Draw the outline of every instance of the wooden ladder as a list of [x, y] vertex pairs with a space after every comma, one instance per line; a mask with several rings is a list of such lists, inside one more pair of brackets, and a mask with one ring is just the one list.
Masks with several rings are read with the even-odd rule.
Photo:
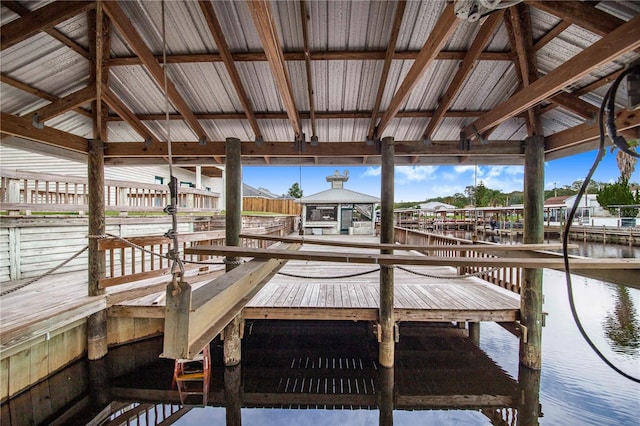
[[193, 401], [196, 399], [188, 397], [202, 395], [202, 405], [207, 405], [209, 387], [210, 383], [210, 377], [211, 363], [208, 343], [199, 354], [193, 359], [179, 359], [175, 360], [173, 380], [177, 387], [180, 396], [181, 404], [185, 405], [189, 400]]

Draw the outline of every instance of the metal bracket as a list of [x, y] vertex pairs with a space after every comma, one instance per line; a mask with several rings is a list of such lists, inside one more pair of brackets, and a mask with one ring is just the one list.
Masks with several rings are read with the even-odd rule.
[[34, 113], [32, 117], [32, 126], [35, 128], [39, 129], [43, 129], [44, 127], [44, 123], [39, 122], [39, 117], [37, 113]]

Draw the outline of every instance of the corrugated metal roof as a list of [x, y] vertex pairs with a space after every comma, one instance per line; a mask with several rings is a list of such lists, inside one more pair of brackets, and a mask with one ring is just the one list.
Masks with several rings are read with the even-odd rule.
[[332, 188], [327, 190], [301, 198], [299, 201], [301, 204], [324, 203], [379, 203], [380, 199], [376, 197], [342, 188]]
[[[372, 118], [354, 118], [347, 113], [373, 110], [384, 62], [382, 58], [391, 34], [397, 3], [386, 1], [359, 2], [323, 0], [307, 2], [308, 23], [302, 19], [300, 2], [269, 1], [283, 52], [302, 52], [303, 46], [302, 27], [308, 25], [310, 50], [315, 53], [344, 52], [344, 56], [330, 60], [312, 60], [311, 67], [315, 111], [344, 113], [343, 118], [316, 119], [316, 132], [321, 142], [343, 142], [364, 141]], [[2, 74], [55, 97], [62, 97], [88, 86], [91, 61], [43, 32], [2, 51]], [[189, 108], [195, 113], [243, 113], [243, 106], [224, 63], [193, 61], [167, 65], [168, 75]], [[382, 133], [400, 140], [419, 140], [428, 122], [428, 114], [437, 107], [460, 63], [458, 59], [439, 59], [432, 62], [400, 105], [400, 111], [424, 111], [424, 117], [394, 117]], [[487, 111], [509, 98], [517, 88], [519, 80], [511, 61], [504, 60], [479, 60], [450, 105], [449, 110]], [[198, 1], [165, 1], [166, 28], [164, 37], [168, 54], [185, 55], [218, 52]], [[110, 88], [135, 115], [162, 114], [166, 110], [163, 89], [142, 65], [120, 65], [110, 67]], [[247, 2], [214, 1], [212, 3], [231, 53], [261, 53], [263, 49]], [[235, 63], [253, 111], [281, 113], [287, 112], [267, 61], [242, 60]], [[447, 4], [445, 0], [407, 3], [396, 46], [396, 53], [421, 50]], [[546, 75], [602, 38], [576, 25], [572, 25], [536, 53], [540, 76]], [[154, 55], [161, 55], [163, 49], [162, 2], [136, 0], [117, 2]], [[2, 82], [0, 106], [4, 113], [26, 116], [49, 102]], [[208, 117], [199, 121], [211, 139], [220, 140], [231, 136], [251, 141], [255, 133], [247, 120], [214, 120]], [[308, 79], [304, 61], [297, 58], [286, 63], [297, 112], [309, 112]], [[381, 102], [380, 111], [385, 112], [415, 60], [397, 58], [392, 61]], [[85, 137], [92, 134], [91, 119], [73, 112], [68, 112], [48, 121], [47, 125]], [[444, 49], [452, 52], [462, 52], [469, 48], [481, 24], [459, 20]], [[569, 93], [613, 72], [640, 57], [638, 53], [630, 52], [562, 89]], [[259, 120], [258, 125], [266, 141], [293, 141], [293, 128], [288, 118]], [[550, 134], [583, 123], [584, 119], [564, 109], [556, 108], [542, 117], [545, 133]], [[56, 29], [88, 50], [87, 13], [82, 13], [57, 25]], [[476, 118], [445, 117], [433, 135], [433, 139], [458, 140], [461, 128]], [[530, 12], [534, 42], [542, 37], [562, 19], [532, 7]], [[596, 7], [627, 21], [640, 14], [639, 2], [600, 2]], [[493, 138], [518, 140], [526, 134], [522, 118], [511, 118], [503, 122], [493, 133]], [[110, 121], [108, 141], [141, 141], [142, 137], [123, 121]], [[506, 29], [502, 24], [484, 50], [490, 52], [509, 52], [511, 48]], [[196, 141], [197, 136], [184, 120], [171, 120], [172, 140]], [[117, 58], [134, 56], [122, 37], [115, 28], [111, 34], [110, 56]], [[598, 106], [609, 84], [580, 97], [586, 101]], [[143, 122], [161, 141], [165, 138], [164, 121]], [[0, 22], [4, 25], [19, 18], [3, 4], [0, 8]], [[349, 53], [377, 50], [377, 57], [351, 59]], [[308, 140], [311, 133], [311, 120], [304, 118], [301, 123]], [[20, 3], [30, 9], [47, 6], [47, 1]], [[621, 107], [626, 103], [624, 82], [616, 100]], [[178, 113], [170, 102], [169, 113]]]

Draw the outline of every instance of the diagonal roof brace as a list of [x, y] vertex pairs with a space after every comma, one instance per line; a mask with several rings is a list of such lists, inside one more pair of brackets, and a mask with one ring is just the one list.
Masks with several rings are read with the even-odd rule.
[[249, 0], [248, 5], [250, 11], [259, 36], [280, 95], [295, 135], [295, 140], [304, 139], [298, 111], [296, 107], [292, 88], [281, 45], [277, 30], [269, 2], [266, 0]]

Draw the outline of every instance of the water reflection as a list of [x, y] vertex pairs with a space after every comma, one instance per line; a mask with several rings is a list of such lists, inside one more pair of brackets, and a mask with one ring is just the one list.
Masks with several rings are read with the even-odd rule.
[[[533, 372], [534, 380], [528, 375], [518, 381], [503, 370], [465, 335], [465, 331], [453, 326], [427, 326], [416, 324], [402, 324], [402, 338], [396, 351], [396, 365], [392, 370], [377, 366], [377, 345], [368, 324], [352, 323], [299, 324], [292, 322], [278, 323], [257, 321], [248, 329], [243, 342], [243, 362], [233, 369], [222, 366], [221, 345], [217, 340], [212, 343], [213, 369], [207, 407], [181, 406], [178, 392], [172, 385], [172, 361], [157, 358], [162, 349], [162, 341], [145, 342], [144, 346], [128, 345], [110, 351], [105, 366], [82, 362], [73, 367], [73, 372], [63, 373], [63, 377], [89, 370], [94, 371], [83, 390], [73, 397], [77, 412], [73, 417], [57, 418], [55, 412], [43, 423], [92, 424], [153, 424], [157, 418], [165, 424], [197, 425], [221, 420], [220, 406], [227, 425], [239, 425], [263, 412], [259, 424], [288, 424], [302, 416], [308, 424], [321, 413], [319, 424], [326, 424], [329, 418], [340, 418], [338, 423], [347, 425], [354, 412], [374, 424], [376, 416], [380, 425], [404, 424], [412, 413], [429, 411], [431, 416], [442, 415], [441, 419], [465, 418], [475, 424], [537, 424], [539, 409], [538, 395], [539, 389], [539, 372]], [[10, 400], [3, 412], [14, 414], [20, 409], [33, 413], [38, 407], [31, 408], [32, 397], [31, 393]], [[99, 372], [114, 373], [107, 385]], [[55, 410], [68, 416], [69, 406], [60, 406]], [[81, 411], [76, 401], [91, 401]], [[21, 418], [30, 424], [38, 424], [26, 415]], [[9, 421], [3, 424], [24, 424]]]
[[618, 285], [616, 289], [614, 310], [608, 314], [603, 322], [603, 326], [605, 335], [609, 340], [614, 351], [622, 354], [633, 355], [638, 355], [638, 350], [640, 347], [640, 327], [633, 302], [628, 288]]

